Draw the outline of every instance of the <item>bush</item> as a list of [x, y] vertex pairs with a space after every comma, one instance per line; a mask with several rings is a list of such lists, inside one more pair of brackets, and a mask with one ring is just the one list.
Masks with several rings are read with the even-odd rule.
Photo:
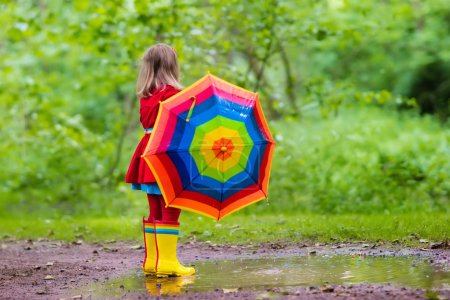
[[338, 117], [325, 120], [314, 118], [290, 122], [280, 121], [272, 124], [278, 144], [276, 149], [269, 194], [272, 205], [258, 208], [267, 211], [279, 212], [296, 211], [312, 211], [322, 213], [334, 213], [357, 212], [365, 213], [380, 212], [403, 212], [419, 210], [449, 210], [450, 175], [449, 140], [446, 128], [442, 128], [437, 121], [431, 118], [422, 118], [413, 114], [399, 114], [380, 109], [372, 108], [360, 111], [345, 110]]

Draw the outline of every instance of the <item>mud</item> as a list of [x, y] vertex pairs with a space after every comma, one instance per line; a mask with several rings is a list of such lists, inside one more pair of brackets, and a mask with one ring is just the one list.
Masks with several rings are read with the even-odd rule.
[[[57, 299], [75, 296], [73, 290], [82, 290], [94, 282], [103, 282], [110, 279], [127, 275], [142, 263], [144, 252], [141, 246], [125, 242], [115, 242], [87, 244], [81, 241], [71, 243], [44, 240], [27, 241], [2, 240], [0, 248], [0, 299]], [[219, 259], [322, 255], [379, 256], [400, 256], [419, 257], [434, 265], [450, 268], [450, 251], [445, 249], [408, 249], [397, 245], [343, 244], [329, 245], [289, 244], [275, 243], [255, 245], [251, 244], [243, 246], [231, 245], [217, 245], [210, 243], [190, 242], [179, 246], [179, 257], [181, 261], [190, 262]], [[450, 299], [450, 281], [446, 287], [427, 291], [419, 288], [411, 288], [385, 284], [320, 285], [316, 286], [278, 287], [260, 290], [246, 288], [228, 289], [218, 289], [208, 292], [189, 292], [180, 294], [176, 297], [188, 299], [231, 298], [261, 299], [266, 298], [307, 299], [352, 299], [356, 298], [373, 299], [425, 299], [436, 297], [443, 299]], [[145, 292], [128, 291], [124, 285], [123, 293], [116, 298], [137, 299], [153, 298]], [[82, 297], [86, 299], [93, 298], [87, 289]]]

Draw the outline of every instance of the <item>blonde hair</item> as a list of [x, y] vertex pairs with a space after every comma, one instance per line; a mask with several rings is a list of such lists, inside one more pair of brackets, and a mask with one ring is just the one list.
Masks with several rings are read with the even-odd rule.
[[176, 52], [173, 48], [165, 44], [160, 43], [148, 48], [142, 57], [140, 70], [136, 86], [136, 92], [139, 97], [147, 97], [151, 96], [151, 91], [155, 88], [163, 87], [170, 85], [179, 90], [183, 88], [179, 82], [179, 66]]

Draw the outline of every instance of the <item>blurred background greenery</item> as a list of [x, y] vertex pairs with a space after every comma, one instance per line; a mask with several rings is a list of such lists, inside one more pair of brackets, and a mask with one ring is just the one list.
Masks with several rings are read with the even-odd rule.
[[450, 185], [450, 133], [448, 122], [450, 111], [450, 7], [447, 0], [409, 0], [369, 1], [347, 0], [263, 1], [213, 0], [150, 1], [118, 0], [98, 1], [2, 0], [0, 6], [0, 120], [0, 217], [41, 216], [51, 218], [66, 216], [114, 217], [119, 216], [138, 217], [146, 213], [146, 199], [142, 193], [131, 190], [124, 180], [129, 161], [142, 133], [139, 122], [138, 103], [134, 93], [138, 59], [146, 48], [159, 41], [174, 45], [179, 56], [183, 84], [188, 85], [208, 72], [258, 92], [277, 142], [270, 188], [270, 206], [263, 202], [245, 209], [237, 214], [287, 214], [304, 213], [323, 214], [448, 213]]

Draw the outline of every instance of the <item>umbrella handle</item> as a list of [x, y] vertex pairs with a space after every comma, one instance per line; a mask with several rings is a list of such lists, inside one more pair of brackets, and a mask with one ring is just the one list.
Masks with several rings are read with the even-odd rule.
[[191, 96], [190, 99], [193, 100], [193, 103], [192, 103], [187, 115], [186, 120], [186, 122], [189, 122], [189, 120], [193, 112], [194, 107], [196, 103], [196, 98], [195, 96]]

